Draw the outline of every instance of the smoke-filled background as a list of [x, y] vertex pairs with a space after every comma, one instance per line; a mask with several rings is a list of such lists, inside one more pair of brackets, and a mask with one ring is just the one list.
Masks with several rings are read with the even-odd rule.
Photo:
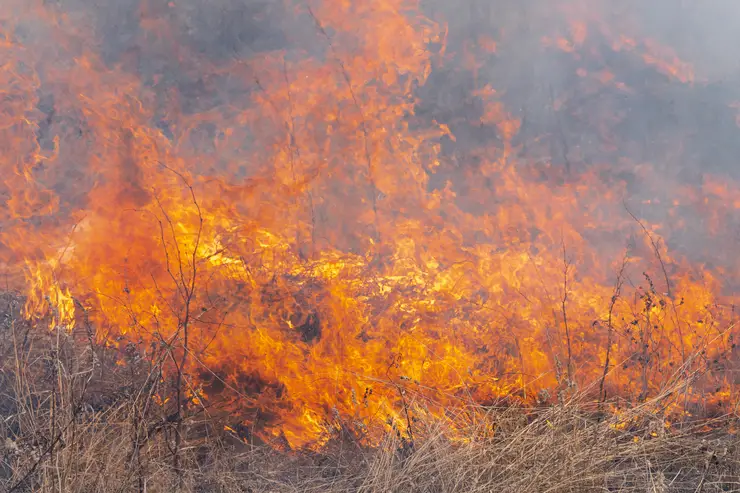
[[695, 405], [708, 412], [734, 392], [733, 297], [736, 293], [738, 228], [739, 64], [733, 54], [740, 11], [732, 2], [446, 2], [391, 0], [360, 2], [192, 1], [2, 1], [2, 35], [1, 214], [0, 253], [8, 288], [27, 293], [26, 315], [72, 331], [85, 323], [99, 338], [148, 355], [159, 342], [178, 349], [193, 401], [220, 400], [235, 419], [262, 425], [296, 445], [316, 439], [333, 415], [351, 415], [361, 428], [401, 418], [402, 385], [432, 413], [470, 399], [485, 404], [501, 398], [544, 401], [578, 386], [591, 386], [602, 401], [612, 394], [639, 401], [662, 386], [698, 347], [705, 348]]

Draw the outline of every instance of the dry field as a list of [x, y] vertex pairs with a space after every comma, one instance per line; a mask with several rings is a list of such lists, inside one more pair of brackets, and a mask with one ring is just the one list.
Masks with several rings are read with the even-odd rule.
[[389, 427], [379, 444], [370, 447], [340, 416], [326, 431], [332, 436], [317, 450], [289, 450], [276, 442], [268, 443], [224, 425], [226, 418], [216, 407], [184, 409], [181, 419], [163, 414], [167, 406], [158, 406], [152, 397], [167, 391], [165, 379], [155, 384], [145, 362], [132, 358], [117, 363], [112, 351], [91, 341], [82, 330], [73, 333], [37, 331], [19, 317], [20, 299], [7, 295], [2, 298], [0, 398], [0, 491], [79, 492], [301, 492], [305, 491], [422, 492], [715, 492], [740, 491], [740, 450], [736, 436], [737, 416], [733, 409], [723, 415], [700, 419], [686, 416], [675, 422], [666, 421], [665, 410], [679, 400], [691, 376], [677, 379], [658, 396], [615, 413], [590, 402], [586, 390], [565, 395], [558, 404], [533, 408], [505, 405], [454, 410], [447, 421], [416, 419], [406, 431]]
[[691, 492], [740, 491], [737, 409], [740, 360], [737, 303], [740, 286], [740, 67], [736, 53], [740, 15], [736, 1], [466, 0], [0, 0], [0, 492], [76, 492]]

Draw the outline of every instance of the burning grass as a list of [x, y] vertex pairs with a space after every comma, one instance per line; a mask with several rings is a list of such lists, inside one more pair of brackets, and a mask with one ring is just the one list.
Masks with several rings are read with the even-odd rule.
[[[10, 0], [0, 16], [0, 104], [0, 265], [8, 287], [25, 295], [24, 318], [87, 334], [91, 346], [116, 346], [119, 360], [152, 378], [147, 387], [180, 422], [186, 407], [223, 405], [266, 442], [278, 438], [294, 449], [320, 443], [331, 415], [351, 416], [352, 428], [376, 445], [388, 415], [396, 426], [410, 428], [406, 406], [421, 402], [430, 415], [444, 421], [449, 410], [511, 398], [526, 406], [549, 391], [549, 403], [562, 402], [575, 388], [597, 382], [601, 400], [615, 395], [639, 403], [672, 383], [677, 367], [703, 375], [688, 393], [687, 406], [721, 407], [734, 401], [736, 356], [735, 297], [740, 265], [733, 252], [740, 185], [730, 170], [703, 166], [716, 149], [737, 141], [736, 98], [711, 86], [685, 62], [603, 1], [593, 6], [573, 0], [516, 4], [471, 0], [459, 9], [419, 0], [303, 1], [224, 0], [223, 10], [205, 8], [209, 2], [140, 0], [126, 17], [90, 0], [40, 1]], [[212, 27], [221, 21], [225, 29], [216, 37]], [[259, 44], [246, 30], [268, 39]]]
[[[735, 412], [740, 355], [736, 308], [740, 261], [737, 254], [740, 202], [738, 90], [736, 80], [718, 81], [702, 55], [685, 60], [693, 41], [668, 45], [673, 35], [643, 2], [588, 1], [420, 0], [119, 0], [4, 0], [0, 17], [0, 268], [8, 295], [4, 298], [0, 372], [3, 487], [13, 491], [331, 490], [404, 491], [702, 491], [735, 489]], [[653, 0], [680, 20], [684, 9]]]
[[171, 379], [149, 368], [132, 353], [122, 359], [119, 350], [95, 342], [85, 331], [36, 330], [19, 316], [22, 304], [16, 296], [3, 296], [0, 370], [1, 412], [0, 491], [81, 492], [137, 491], [240, 492], [356, 491], [375, 492], [591, 492], [740, 491], [740, 449], [736, 435], [738, 419], [734, 409], [710, 418], [671, 411], [685, 400], [686, 390], [699, 375], [677, 371], [677, 378], [655, 396], [638, 404], [615, 400], [594, 403], [595, 387], [567, 393], [556, 404], [529, 407], [501, 402], [448, 409], [445, 418], [425, 413], [421, 402], [403, 401], [409, 421], [406, 428], [388, 424], [379, 442], [370, 447], [348, 417], [337, 415], [325, 423], [326, 438], [320, 448], [290, 450], [284, 441], [263, 442], [248, 429], [240, 429], [218, 404], [185, 408], [179, 420], [169, 412], [163, 400], [177, 396]]

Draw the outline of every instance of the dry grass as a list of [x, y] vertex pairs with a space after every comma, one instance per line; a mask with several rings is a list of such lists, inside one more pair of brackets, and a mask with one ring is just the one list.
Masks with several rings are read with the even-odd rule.
[[225, 433], [215, 412], [191, 411], [184, 425], [190, 431], [180, 452], [179, 467], [173, 466], [173, 434], [176, 429], [159, 406], [151, 406], [151, 371], [143, 371], [143, 362], [116, 366], [104, 347], [92, 343], [83, 330], [72, 335], [34, 330], [18, 316], [21, 305], [15, 297], [0, 298], [0, 474], [0, 491], [81, 492], [269, 492], [500, 492], [689, 492], [740, 491], [740, 449], [732, 430], [737, 419], [733, 413], [715, 419], [665, 425], [662, 411], [674, 388], [617, 416], [588, 409], [586, 398], [575, 396], [557, 406], [538, 409], [473, 407], [446, 421], [418, 419], [413, 446], [398, 433], [389, 432], [379, 447], [361, 447], [349, 432], [340, 429], [321, 452], [289, 452], [262, 445], [248, 445]]

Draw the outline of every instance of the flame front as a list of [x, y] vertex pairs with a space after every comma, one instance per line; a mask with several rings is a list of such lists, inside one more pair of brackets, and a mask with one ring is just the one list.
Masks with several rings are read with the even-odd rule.
[[[706, 174], [699, 183], [671, 182], [664, 165], [639, 157], [621, 124], [627, 117], [606, 98], [597, 112], [584, 114], [568, 107], [570, 94], [548, 87], [543, 100], [553, 118], [570, 112], [599, 140], [570, 145], [555, 131], [533, 137], [525, 114], [506, 102], [517, 86], [497, 87], [509, 74], [489, 75], [491, 60], [507, 61], [521, 50], [504, 31], [465, 37], [438, 12], [427, 12], [414, 0], [286, 2], [261, 15], [280, 19], [282, 47], [224, 55], [191, 43], [189, 4], [137, 1], [131, 50], [112, 50], [96, 18], [81, 8], [62, 12], [50, 4], [8, 0], [0, 21], [2, 35], [1, 194], [5, 204], [0, 239], [9, 282], [28, 287], [27, 316], [52, 315], [52, 327], [72, 327], [81, 308], [101, 339], [122, 335], [146, 352], [151, 344], [177, 341], [177, 352], [187, 354], [191, 399], [198, 402], [228, 395], [233, 414], [296, 446], [320, 444], [328, 423], [349, 419], [375, 440], [389, 421], [405, 427], [408, 408], [442, 417], [447, 410], [507, 397], [526, 401], [605, 381], [600, 392], [636, 400], [658, 391], [699, 348], [712, 370], [695, 391], [709, 404], [733, 400], [733, 382], [724, 371], [733, 354], [732, 278], [738, 270], [735, 257], [711, 248], [729, 240], [728, 225], [738, 213], [737, 184], [729, 177]], [[672, 87], [693, 87], [699, 78], [672, 51], [653, 40], [638, 41], [600, 20], [596, 11], [571, 2], [553, 9], [549, 34], [537, 40], [537, 49], [577, 67], [569, 79], [580, 96], [636, 93], [635, 83], [612, 71], [590, 40], [606, 39], [601, 49], [638, 61]], [[450, 104], [444, 77], [465, 79], [464, 93]], [[706, 238], [699, 247], [684, 238]]]

